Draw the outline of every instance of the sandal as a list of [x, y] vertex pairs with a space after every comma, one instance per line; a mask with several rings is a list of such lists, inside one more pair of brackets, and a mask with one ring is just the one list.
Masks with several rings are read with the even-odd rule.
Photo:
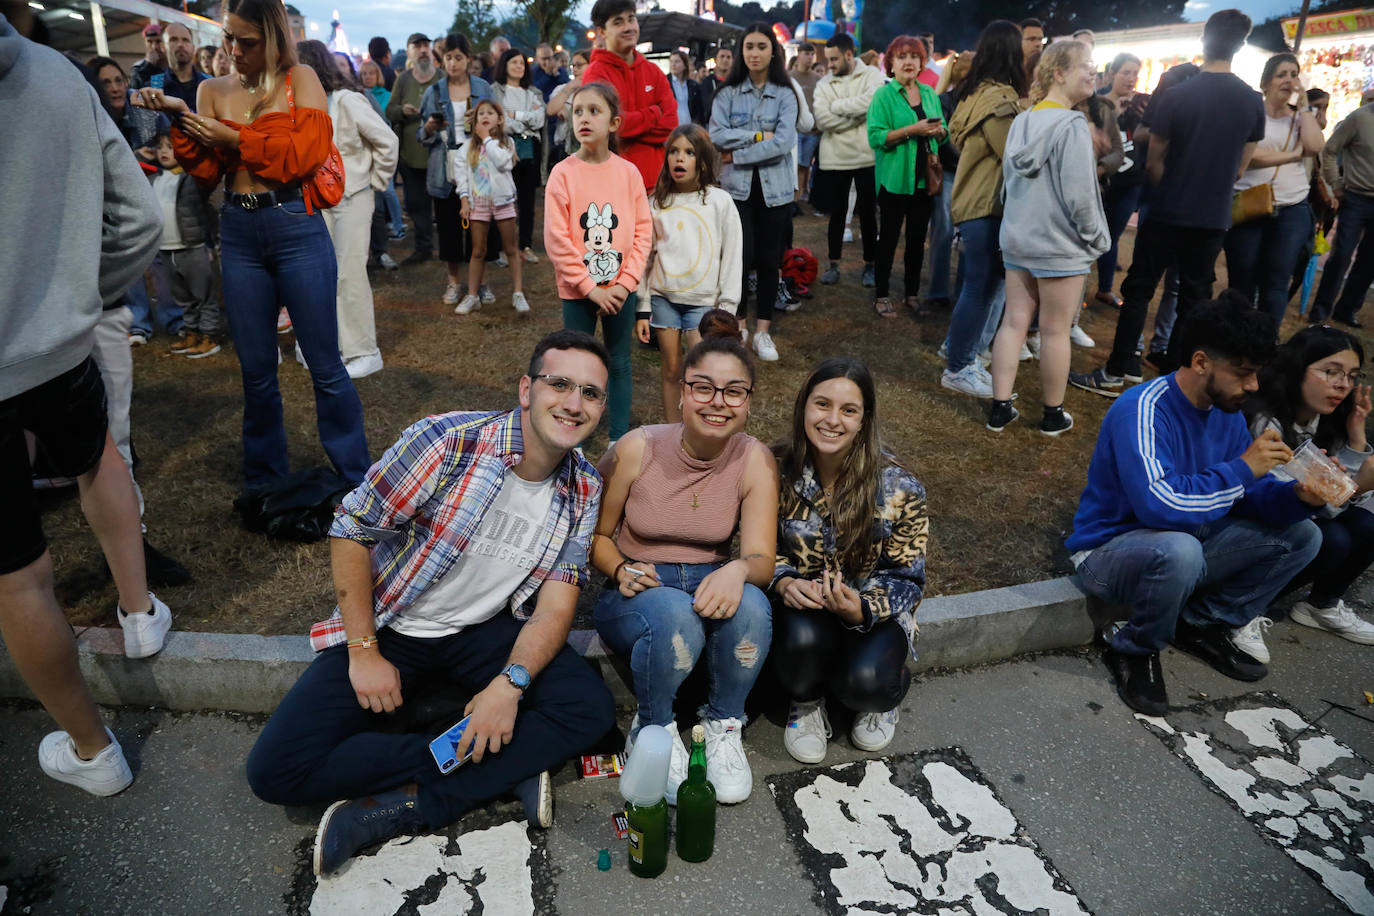
[[923, 318], [932, 315], [933, 311], [930, 307], [928, 302], [923, 302], [918, 296], [907, 296], [905, 299], [905, 304], [911, 311], [916, 318]]
[[890, 299], [886, 297], [879, 297], [874, 300], [874, 305], [875, 309], [880, 316], [884, 318], [893, 318], [897, 317], [897, 312]]
[[1097, 302], [1119, 310], [1123, 305], [1123, 300], [1112, 291], [1100, 291], [1095, 294], [1094, 299]]

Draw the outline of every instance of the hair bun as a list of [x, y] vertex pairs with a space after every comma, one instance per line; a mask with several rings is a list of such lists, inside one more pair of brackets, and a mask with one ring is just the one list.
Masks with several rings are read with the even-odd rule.
[[714, 338], [730, 339], [743, 344], [742, 328], [738, 316], [719, 308], [713, 308], [704, 315], [699, 323], [698, 329], [703, 340]]

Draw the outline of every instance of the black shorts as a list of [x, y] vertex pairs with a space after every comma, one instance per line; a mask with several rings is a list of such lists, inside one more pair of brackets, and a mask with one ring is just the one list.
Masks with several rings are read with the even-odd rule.
[[25, 430], [34, 434], [45, 461], [61, 476], [77, 477], [97, 468], [105, 446], [107, 427], [106, 396], [99, 369], [91, 357], [87, 357], [80, 365], [39, 386], [0, 403], [0, 504], [11, 506], [12, 522], [0, 527], [0, 576], [23, 569], [42, 556], [47, 547], [41, 524], [41, 515], [33, 484]]

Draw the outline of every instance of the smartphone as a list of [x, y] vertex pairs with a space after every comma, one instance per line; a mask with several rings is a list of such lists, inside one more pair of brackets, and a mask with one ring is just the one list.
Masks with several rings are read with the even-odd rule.
[[457, 756], [457, 749], [470, 722], [470, 715], [465, 717], [431, 742], [428, 748], [441, 774], [447, 774], [468, 760], [471, 755], [471, 747], [460, 760]]
[[150, 81], [150, 88], [161, 90], [164, 90], [165, 80], [165, 74], [159, 73], [151, 76]]

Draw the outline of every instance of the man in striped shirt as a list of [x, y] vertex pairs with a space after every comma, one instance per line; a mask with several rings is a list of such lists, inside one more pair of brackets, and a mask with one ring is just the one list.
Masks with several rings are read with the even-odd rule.
[[[583, 583], [603, 484], [577, 446], [595, 430], [605, 406], [609, 357], [592, 336], [563, 329], [540, 340], [519, 386], [519, 409], [493, 413], [449, 413], [411, 425], [338, 508], [331, 533], [331, 557], [338, 604], [334, 616], [311, 629], [312, 646], [320, 653], [268, 722], [248, 759], [248, 781], [260, 799], [285, 806], [333, 802], [319, 824], [314, 859], [315, 874], [331, 873], [364, 847], [399, 835], [443, 828], [474, 807], [515, 790], [532, 824], [547, 827], [553, 820], [548, 770], [600, 738], [613, 724], [614, 708], [608, 689], [565, 642]], [[452, 755], [467, 765], [442, 772], [428, 733], [394, 733], [385, 722], [403, 703], [434, 689], [474, 694], [464, 712], [469, 722]]]

